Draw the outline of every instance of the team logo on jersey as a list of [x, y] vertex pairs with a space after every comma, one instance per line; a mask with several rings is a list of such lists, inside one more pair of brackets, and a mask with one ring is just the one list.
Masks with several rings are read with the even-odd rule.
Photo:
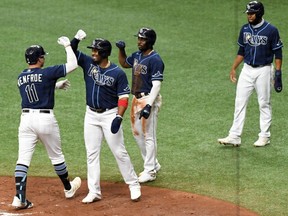
[[[90, 65], [92, 66], [91, 69], [91, 74], [95, 74], [94, 75], [98, 73], [99, 73], [99, 67], [97, 67]], [[90, 72], [90, 71], [89, 70], [89, 72]]]
[[249, 44], [250, 46], [254, 46], [267, 45], [268, 37], [266, 36], [257, 35], [253, 35], [249, 32], [244, 32], [244, 44]]
[[146, 65], [138, 64], [138, 60], [136, 59], [135, 58], [133, 65], [133, 71], [134, 75], [147, 74], [147, 67]]
[[129, 92], [130, 90], [129, 86], [127, 84], [126, 88], [123, 89], [124, 92]]
[[163, 76], [163, 75], [160, 71], [156, 71], [158, 72], [153, 75], [152, 74], [152, 78], [158, 78]]
[[278, 47], [283, 45], [282, 41], [283, 40], [279, 39], [276, 45]]
[[96, 66], [91, 64], [90, 69], [88, 71], [88, 76], [90, 76], [95, 82], [95, 84], [102, 86], [106, 85], [108, 86], [112, 86], [115, 80], [113, 77], [105, 75], [100, 73], [100, 69], [99, 66]]

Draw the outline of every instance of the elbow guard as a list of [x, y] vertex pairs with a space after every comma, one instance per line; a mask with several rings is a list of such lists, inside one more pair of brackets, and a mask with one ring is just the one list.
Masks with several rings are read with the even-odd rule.
[[128, 99], [126, 98], [122, 98], [118, 100], [118, 107], [121, 106], [127, 108], [128, 106]]

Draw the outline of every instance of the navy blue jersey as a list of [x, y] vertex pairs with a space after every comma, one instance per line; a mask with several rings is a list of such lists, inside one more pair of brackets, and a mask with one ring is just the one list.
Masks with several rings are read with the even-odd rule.
[[118, 106], [118, 96], [126, 94], [130, 94], [130, 89], [128, 83], [127, 77], [124, 71], [115, 64], [111, 63], [109, 67], [104, 69], [97, 64], [93, 61], [92, 57], [85, 54], [77, 50], [76, 55], [78, 61], [78, 65], [82, 67], [83, 70], [86, 89], [86, 102], [88, 106], [95, 108], [110, 109]]
[[137, 52], [132, 53], [132, 55], [127, 57], [126, 59], [127, 65], [128, 63], [132, 67], [132, 94], [140, 93], [141, 92], [145, 92], [149, 93], [151, 91], [152, 85], [152, 81], [156, 80], [163, 81], [164, 64], [161, 58], [157, 52], [153, 51], [150, 55], [144, 56], [143, 56], [141, 51], [137, 51]]
[[18, 86], [22, 100], [22, 108], [41, 109], [54, 109], [54, 96], [55, 86], [57, 79], [61, 78], [66, 76], [66, 65], [56, 65], [51, 67], [43, 68], [24, 69], [18, 77]]
[[282, 48], [283, 45], [280, 39], [279, 33], [276, 27], [265, 21], [259, 28], [254, 28], [248, 23], [242, 26], [239, 36], [238, 41], [238, 45], [244, 49], [244, 62], [250, 65], [265, 65], [269, 64], [273, 62], [274, 54], [275, 51]]

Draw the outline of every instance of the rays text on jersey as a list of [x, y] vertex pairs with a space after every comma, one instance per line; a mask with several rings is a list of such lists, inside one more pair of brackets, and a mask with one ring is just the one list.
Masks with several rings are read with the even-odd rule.
[[266, 36], [257, 35], [253, 35], [249, 32], [244, 32], [244, 43], [247, 43], [251, 45], [252, 46], [266, 45], [268, 40], [268, 37]]

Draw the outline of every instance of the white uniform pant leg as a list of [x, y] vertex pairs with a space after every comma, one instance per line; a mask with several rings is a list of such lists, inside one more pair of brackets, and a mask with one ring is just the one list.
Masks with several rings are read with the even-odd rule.
[[240, 137], [242, 134], [245, 120], [247, 107], [249, 100], [250, 97], [253, 92], [254, 88], [254, 79], [253, 75], [246, 64], [244, 64], [244, 65], [238, 79], [238, 81], [236, 89], [235, 106], [233, 123], [231, 129], [230, 127], [229, 136], [234, 137]]
[[36, 142], [37, 144], [38, 139], [37, 135], [33, 128], [33, 120], [30, 116], [29, 113], [22, 113], [21, 115], [20, 124], [18, 130], [18, 140], [19, 144], [18, 151], [18, 157], [17, 164], [21, 164], [25, 165], [29, 167], [32, 159], [33, 154], [35, 150]]
[[132, 133], [135, 140], [140, 150], [140, 151], [143, 161], [145, 161], [146, 155], [146, 148], [144, 132], [143, 133], [141, 121], [139, 119], [139, 115], [141, 110], [146, 104], [146, 100], [143, 100], [144, 98], [141, 100], [136, 99], [136, 97], [133, 97], [132, 102], [131, 110], [130, 114], [130, 118]]
[[260, 114], [260, 130], [259, 137], [270, 137], [270, 128], [272, 120], [272, 116], [271, 97], [271, 90], [273, 66], [265, 66], [259, 70], [259, 75], [256, 81], [256, 87], [255, 87], [258, 99], [259, 108]]
[[89, 192], [98, 196], [99, 197], [101, 197], [100, 176], [100, 154], [103, 136], [103, 132], [101, 127], [99, 124], [99, 114], [92, 111], [87, 107], [86, 110], [84, 122], [84, 137], [86, 150], [87, 162], [87, 181]]
[[37, 114], [38, 116], [38, 121], [39, 121], [37, 129], [39, 136], [39, 138], [45, 147], [50, 160], [53, 165], [58, 164], [65, 162], [65, 160], [64, 155], [62, 151], [61, 144], [60, 131], [58, 123], [53, 112], [54, 111], [50, 111], [50, 114], [45, 113], [41, 113]]
[[114, 135], [111, 131], [111, 125], [113, 120], [116, 116], [117, 110], [117, 108], [107, 111], [102, 114], [101, 115], [103, 132], [108, 145], [112, 153], [116, 160], [118, 167], [123, 178], [126, 184], [131, 185], [129, 186], [139, 185], [137, 176], [135, 172], [134, 167], [132, 163], [129, 155], [126, 149], [124, 142], [124, 138], [122, 126], [121, 124], [119, 131], [115, 134]]
[[131, 124], [134, 137], [140, 149], [142, 157], [144, 161], [144, 171], [147, 172], [154, 170], [156, 165], [157, 159], [157, 138], [156, 133], [158, 118], [158, 113], [161, 106], [162, 100], [161, 95], [159, 95], [152, 106], [151, 113], [148, 119], [143, 118], [139, 119], [140, 112], [146, 104], [147, 96], [137, 100], [134, 96], [131, 111]]

